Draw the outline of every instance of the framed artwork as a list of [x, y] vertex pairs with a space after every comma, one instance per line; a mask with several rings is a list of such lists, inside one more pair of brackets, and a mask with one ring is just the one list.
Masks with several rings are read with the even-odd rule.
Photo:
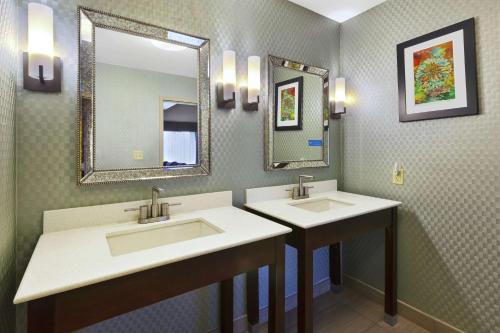
[[275, 103], [274, 107], [275, 121], [275, 130], [279, 131], [302, 130], [302, 110], [303, 88], [303, 77], [302, 76], [276, 83], [275, 84]]
[[433, 119], [459, 116], [478, 115], [477, 79], [475, 51], [475, 31], [474, 18], [467, 20], [433, 32], [397, 45], [399, 108], [399, 118], [401, 122]]

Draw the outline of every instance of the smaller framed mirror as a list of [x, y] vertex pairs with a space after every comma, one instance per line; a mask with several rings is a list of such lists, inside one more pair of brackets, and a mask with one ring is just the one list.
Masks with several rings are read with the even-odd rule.
[[84, 185], [93, 184], [208, 175], [210, 171], [210, 111], [209, 40], [100, 11], [79, 7], [79, 31], [78, 112], [79, 116], [78, 183]]
[[269, 79], [269, 105], [265, 121], [265, 152], [266, 170], [270, 171], [274, 170], [325, 167], [329, 166], [329, 70], [270, 55], [268, 59]]

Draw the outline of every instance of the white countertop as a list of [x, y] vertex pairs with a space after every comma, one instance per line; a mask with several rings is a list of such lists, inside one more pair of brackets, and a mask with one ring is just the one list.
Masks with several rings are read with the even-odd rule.
[[173, 214], [170, 221], [160, 222], [155, 224], [167, 224], [186, 219], [203, 219], [224, 231], [222, 233], [112, 257], [105, 236], [111, 232], [149, 228], [152, 224], [142, 225], [134, 222], [95, 226], [45, 233], [40, 237], [18, 290], [14, 300], [15, 304], [21, 303], [107, 280], [194, 257], [288, 233], [291, 229], [231, 206]]
[[[292, 200], [291, 198], [280, 198], [261, 201], [247, 202], [244, 206], [305, 229], [373, 212], [393, 207], [400, 206], [400, 202], [378, 198], [344, 192], [333, 190], [335, 191], [331, 191], [311, 193], [309, 199]], [[316, 201], [319, 199], [329, 199], [346, 203], [351, 204], [350, 206], [342, 207], [322, 212], [314, 212], [293, 206], [299, 203], [311, 201]], [[279, 190], [283, 193], [283, 188]]]

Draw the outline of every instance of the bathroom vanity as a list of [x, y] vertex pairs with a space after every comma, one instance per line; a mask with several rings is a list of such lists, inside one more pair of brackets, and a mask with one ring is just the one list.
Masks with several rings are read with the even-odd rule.
[[[394, 325], [397, 320], [396, 270], [397, 256], [397, 210], [399, 202], [337, 191], [336, 180], [313, 182], [314, 187], [310, 189], [309, 198], [294, 200], [288, 194], [293, 185], [246, 189], [246, 210], [254, 214], [279, 223], [293, 229], [292, 233], [286, 234], [286, 243], [296, 248], [298, 252], [298, 332], [313, 332], [313, 250], [330, 245], [330, 276], [332, 285], [341, 285], [340, 241], [352, 239], [377, 229], [385, 229], [385, 317], [387, 322]], [[259, 320], [258, 303], [258, 270], [247, 274], [248, 316], [250, 324], [257, 324]]]
[[[284, 332], [284, 261], [285, 241], [299, 250], [299, 332], [312, 332], [312, 250], [327, 245], [331, 246], [331, 276], [334, 284], [340, 284], [340, 241], [358, 236], [377, 228], [386, 229], [386, 313], [393, 321], [396, 313], [396, 238], [397, 202], [338, 192], [335, 181], [317, 182], [311, 191], [292, 191], [293, 201], [282, 186], [247, 190], [247, 212], [233, 207], [231, 191], [163, 199], [159, 199], [159, 189], [154, 193], [152, 202], [140, 201], [44, 212], [44, 228], [14, 299], [15, 304], [28, 303], [28, 332], [65, 332], [75, 330], [216, 282], [221, 282], [221, 332], [231, 332], [233, 325], [233, 276], [248, 272], [248, 317], [251, 324], [258, 322], [258, 267], [269, 266], [269, 332]], [[156, 180], [211, 175], [211, 158], [210, 39], [188, 34], [89, 8], [78, 7], [78, 89], [77, 94], [78, 124], [77, 174], [78, 184], [84, 186], [131, 181]], [[297, 61], [268, 55], [268, 109], [265, 113], [265, 171], [328, 167], [330, 147], [329, 70]], [[228, 105], [235, 108], [234, 91], [232, 101]], [[235, 87], [228, 81], [226, 87]]]
[[292, 230], [288, 227], [274, 223], [232, 206], [232, 193], [228, 191], [171, 198], [158, 199], [159, 203], [179, 203], [171, 208], [169, 220], [147, 224], [138, 224], [139, 213], [129, 209], [149, 204], [147, 200], [123, 203], [49, 211], [44, 212], [44, 228], [15, 297], [14, 304], [28, 303], [28, 332], [65, 332], [72, 331], [216, 282], [221, 282], [221, 332], [233, 332], [233, 276], [270, 265], [269, 285], [270, 313], [270, 332], [284, 332], [284, 260], [285, 234]]

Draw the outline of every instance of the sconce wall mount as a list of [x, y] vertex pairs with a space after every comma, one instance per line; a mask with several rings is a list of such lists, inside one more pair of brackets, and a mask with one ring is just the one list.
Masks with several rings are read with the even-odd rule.
[[53, 79], [49, 80], [45, 78], [46, 68], [42, 65], [38, 65], [38, 74], [37, 78], [34, 78], [29, 75], [30, 63], [30, 54], [27, 52], [23, 52], [23, 85], [24, 89], [33, 91], [50, 92], [61, 92], [61, 73], [62, 63], [60, 57], [53, 57]]
[[258, 111], [258, 109], [260, 101], [260, 96], [256, 96], [257, 100], [254, 102], [249, 102], [249, 88], [247, 87], [242, 87], [241, 89], [241, 93], [242, 105], [243, 109], [247, 111]]
[[229, 109], [234, 109], [236, 105], [235, 91], [232, 92], [232, 97], [228, 98], [230, 99], [225, 99], [224, 94], [224, 83], [223, 83], [218, 82], [216, 88], [217, 100], [217, 104], [218, 108]]

